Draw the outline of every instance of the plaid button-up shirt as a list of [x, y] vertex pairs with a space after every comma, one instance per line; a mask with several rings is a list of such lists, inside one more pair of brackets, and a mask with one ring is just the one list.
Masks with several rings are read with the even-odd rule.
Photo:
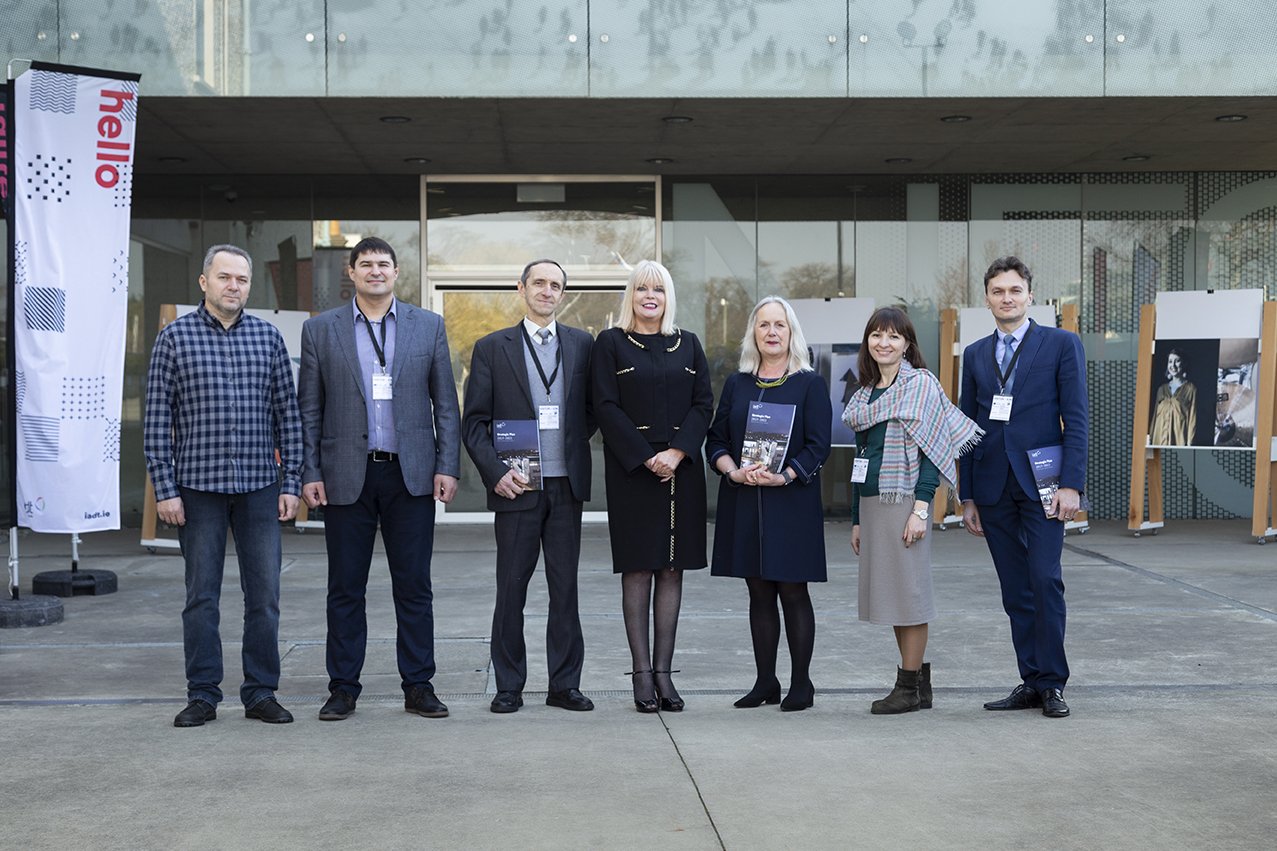
[[[263, 320], [244, 314], [227, 330], [201, 303], [196, 310], [165, 326], [156, 338], [148, 373], [143, 438], [148, 470], [159, 502], [179, 495], [179, 486], [201, 491], [232, 494], [251, 492], [279, 482], [282, 465], [282, 492], [299, 496], [302, 460], [302, 428], [289, 355], [279, 330]], [[276, 462], [275, 449], [279, 449], [281, 465]]]

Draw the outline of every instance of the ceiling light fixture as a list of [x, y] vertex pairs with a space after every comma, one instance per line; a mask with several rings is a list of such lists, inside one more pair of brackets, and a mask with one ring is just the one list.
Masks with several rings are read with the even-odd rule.
[[432, 163], [429, 158], [416, 156], [418, 157], [405, 157], [403, 161], [410, 164], [417, 164], [419, 165]]
[[1214, 120], [1218, 122], [1230, 123], [1243, 121], [1247, 120], [1248, 116], [1241, 114], [1226, 114], [1224, 115], [1216, 116]]
[[972, 116], [957, 114], [952, 115], [947, 115], [940, 118], [940, 121], [946, 123], [965, 123], [972, 120]]
[[387, 115], [379, 118], [379, 122], [390, 124], [405, 124], [410, 122], [412, 118], [401, 115]]
[[690, 124], [694, 120], [692, 117], [683, 115], [668, 115], [670, 116], [665, 116], [661, 119], [664, 123], [674, 125]]
[[1123, 161], [1132, 162], [1144, 162], [1151, 159], [1151, 155], [1141, 154], [1134, 154], [1123, 157]]
[[644, 160], [648, 163], [655, 165], [660, 165], [669, 164], [675, 162], [674, 158], [658, 156]]
[[913, 161], [911, 157], [891, 157], [884, 160], [885, 163], [890, 164], [907, 164]]

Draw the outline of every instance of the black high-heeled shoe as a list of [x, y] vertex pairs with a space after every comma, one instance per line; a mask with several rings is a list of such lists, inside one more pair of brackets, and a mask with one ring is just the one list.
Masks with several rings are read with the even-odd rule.
[[[680, 696], [671, 698], [661, 695], [660, 690], [658, 685], [657, 690], [660, 711], [671, 712], [681, 712], [685, 707], [685, 703]], [[680, 670], [666, 671], [655, 671], [654, 669], [653, 674], [665, 674], [680, 673]]]
[[736, 708], [755, 708], [765, 704], [773, 705], [781, 702], [781, 687], [778, 679], [773, 678], [771, 683], [765, 684], [757, 681], [751, 691], [733, 703]]
[[781, 702], [780, 708], [782, 712], [801, 711], [814, 706], [814, 686], [809, 679], [803, 687], [795, 687], [791, 686], [791, 690]]
[[[636, 694], [634, 698], [634, 702], [637, 712], [645, 714], [656, 713], [659, 708], [658, 700], [655, 695], [651, 698], [641, 699]], [[643, 675], [653, 675], [653, 670], [647, 670], [627, 672], [631, 677]], [[655, 685], [653, 682], [653, 689], [655, 693]]]

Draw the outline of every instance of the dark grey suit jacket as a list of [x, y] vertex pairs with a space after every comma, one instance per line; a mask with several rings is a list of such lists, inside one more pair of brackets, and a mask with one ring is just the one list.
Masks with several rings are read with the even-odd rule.
[[[540, 501], [540, 491], [526, 492], [512, 501], [497, 495], [491, 490], [509, 469], [498, 457], [492, 439], [492, 422], [502, 419], [537, 419], [528, 379], [522, 321], [516, 326], [489, 334], [476, 343], [464, 394], [463, 441], [485, 485], [489, 510], [512, 511], [531, 509]], [[564, 410], [560, 412], [560, 424], [564, 431], [565, 458], [572, 495], [582, 503], [590, 500], [591, 458], [589, 440], [595, 429], [589, 403], [588, 367], [593, 339], [587, 332], [558, 323], [557, 327], [562, 357], [561, 375], [564, 381]]]
[[[358, 361], [352, 306], [347, 304], [307, 320], [303, 327], [298, 391], [304, 434], [303, 484], [322, 480], [329, 503], [344, 505], [356, 502], [363, 487], [368, 454], [367, 417], [363, 383]], [[435, 473], [460, 477], [460, 416], [443, 318], [437, 314], [397, 300], [394, 359], [391, 369], [394, 395], [393, 408], [400, 463], [406, 489], [415, 496], [431, 494]]]

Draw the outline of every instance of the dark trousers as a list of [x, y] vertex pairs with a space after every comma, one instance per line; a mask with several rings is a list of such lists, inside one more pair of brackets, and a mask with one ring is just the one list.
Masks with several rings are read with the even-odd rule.
[[242, 656], [244, 679], [239, 691], [242, 703], [249, 708], [274, 695], [281, 677], [278, 638], [281, 558], [280, 525], [278, 519], [278, 484], [247, 493], [227, 494], [180, 488], [187, 523], [177, 530], [185, 564], [186, 603], [182, 616], [189, 700], [201, 699], [215, 706], [222, 700], [223, 657], [219, 631], [221, 590], [224, 570], [228, 527], [234, 537], [240, 583], [244, 601]]
[[397, 662], [405, 693], [415, 686], [429, 686], [435, 671], [432, 590], [430, 572], [434, 529], [435, 501], [431, 495], [413, 496], [406, 490], [398, 461], [376, 462], [369, 460], [363, 490], [356, 502], [348, 505], [327, 505], [324, 512], [325, 534], [328, 555], [327, 638], [327, 665], [330, 691], [340, 689], [357, 697], [361, 690], [359, 679], [364, 662], [367, 636], [366, 590], [377, 528], [380, 524], [390, 572], [397, 623]]
[[534, 509], [496, 513], [494, 526], [497, 546], [496, 575], [497, 589], [491, 640], [491, 658], [498, 691], [522, 692], [528, 676], [524, 636], [524, 610], [528, 587], [541, 553], [544, 557], [549, 596], [546, 642], [550, 692], [578, 688], [585, 653], [578, 608], [578, 572], [583, 504], [574, 498], [567, 477], [545, 478], [540, 499]]
[[995, 504], [978, 506], [986, 540], [1000, 580], [1004, 609], [1009, 617], [1013, 642], [1023, 683], [1037, 690], [1065, 686], [1069, 673], [1064, 647], [1066, 612], [1061, 563], [1065, 524], [1045, 516], [1040, 498], [1025, 493], [1013, 474], [1008, 474], [1004, 492]]

